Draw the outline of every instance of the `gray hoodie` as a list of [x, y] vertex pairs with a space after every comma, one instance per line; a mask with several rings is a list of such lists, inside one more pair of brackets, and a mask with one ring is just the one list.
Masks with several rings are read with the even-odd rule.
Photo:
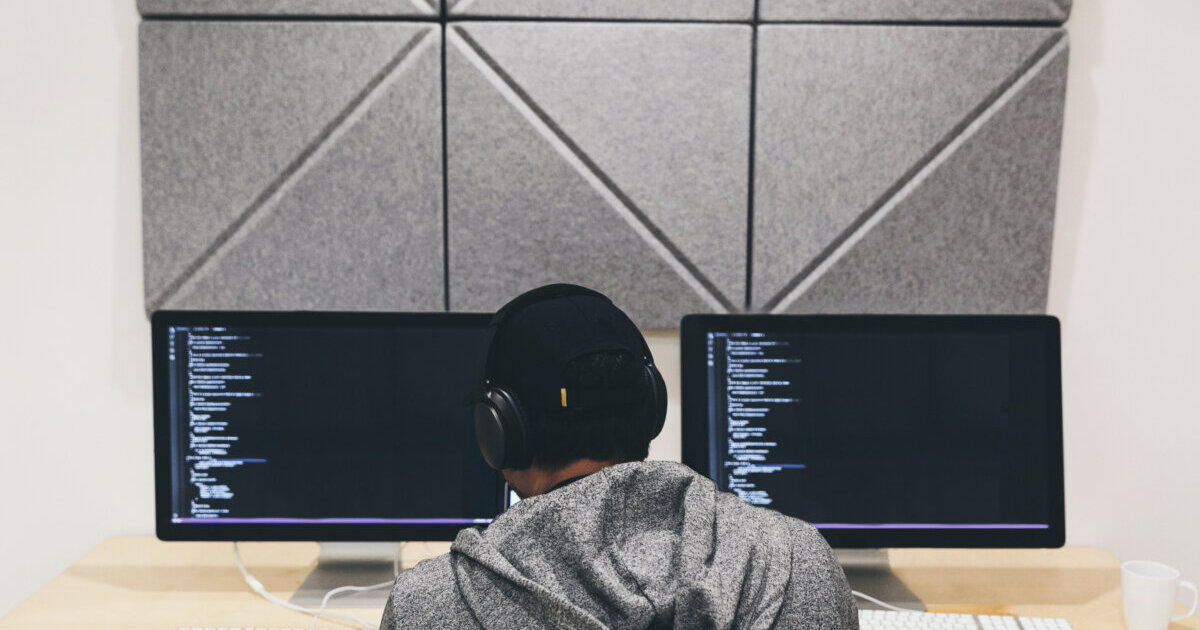
[[857, 629], [857, 612], [843, 573], [825, 540], [808, 524], [770, 510], [749, 506], [683, 465], [664, 462], [636, 462], [609, 467], [551, 492], [519, 502], [484, 529], [461, 530], [448, 554], [422, 562], [397, 578], [382, 619], [382, 628], [475, 628], [494, 630], [541, 628], [585, 629], [702, 628]]

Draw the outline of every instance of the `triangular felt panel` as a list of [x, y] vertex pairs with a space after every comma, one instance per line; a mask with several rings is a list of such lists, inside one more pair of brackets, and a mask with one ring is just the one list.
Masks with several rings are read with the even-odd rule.
[[1041, 313], [1046, 306], [1067, 59], [1064, 42], [1008, 95], [957, 147], [951, 147], [894, 207], [887, 207], [879, 222], [851, 241], [794, 301], [785, 301], [780, 307], [791, 312], [940, 313]]
[[479, 23], [464, 27], [467, 34], [561, 131], [570, 138], [711, 282], [731, 304], [742, 305], [745, 285], [750, 88], [751, 29], [741, 25], [688, 25]]
[[868, 212], [890, 196], [1029, 65], [1042, 47], [1062, 33], [1057, 29], [807, 25], [763, 27], [759, 43], [752, 301], [758, 308], [786, 292], [799, 274], [817, 263], [823, 251]]
[[325, 16], [343, 16], [347, 17], [376, 16], [436, 15], [440, 8], [437, 0], [213, 0], [137, 0], [138, 11], [144, 16], [212, 15], [219, 16], [229, 16], [233, 15], [306, 17]]
[[564, 158], [553, 143], [471, 63], [452, 38], [447, 47], [448, 114], [449, 252], [450, 309], [490, 312], [525, 290], [551, 282], [574, 282], [606, 293], [643, 328], [675, 328], [682, 314], [712, 310], [610, 204], [609, 199]]
[[424, 25], [369, 23], [155, 21], [142, 23], [140, 67], [145, 287], [148, 302], [153, 303], [197, 261], [235, 220], [264, 196], [301, 157], [316, 144], [332, 123], [417, 34], [429, 28]]
[[422, 42], [381, 84], [314, 155], [311, 163], [281, 189], [277, 199], [266, 203], [224, 247], [220, 248], [167, 305], [177, 308], [298, 309], [331, 310], [440, 310], [444, 308], [443, 276], [440, 57], [437, 29], [430, 29]]
[[599, 18], [624, 19], [693, 19], [743, 21], [751, 19], [754, 12], [754, 0], [512, 0], [449, 0], [449, 11], [453, 14], [496, 16]]
[[935, 22], [992, 21], [999, 22], [1065, 21], [1069, 15], [1071, 0], [836, 0], [760, 0], [760, 15], [763, 20], [864, 21], [912, 21]]

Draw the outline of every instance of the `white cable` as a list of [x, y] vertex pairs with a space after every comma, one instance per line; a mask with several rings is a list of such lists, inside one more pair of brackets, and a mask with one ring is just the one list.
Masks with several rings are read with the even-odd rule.
[[283, 600], [267, 592], [262, 583], [251, 575], [246, 568], [241, 558], [237, 542], [235, 541], [233, 546], [236, 563], [248, 586], [265, 599], [284, 608], [321, 617], [339, 624], [364, 630], [378, 630], [378, 627], [348, 614], [325, 612], [321, 610], [316, 611]]
[[[404, 543], [400, 543], [397, 547], [397, 551], [393, 558], [393, 581], [383, 582], [378, 584], [367, 586], [345, 586], [336, 588], [331, 590], [326, 593], [317, 612], [322, 613], [327, 607], [330, 600], [336, 595], [346, 592], [363, 592], [391, 586], [394, 585], [394, 579], [398, 577], [400, 572], [401, 554]], [[310, 623], [309, 630], [314, 630], [319, 614], [314, 614]]]
[[325, 611], [332, 597], [347, 592], [364, 592], [392, 586], [395, 582], [389, 581], [373, 585], [365, 586], [344, 586], [333, 589], [327, 592], [323, 598], [319, 608], [313, 612], [313, 616], [310, 625], [310, 630], [314, 630], [318, 617], [327, 615]]
[[899, 612], [914, 612], [919, 613], [924, 611], [903, 608], [892, 605], [861, 592], [852, 590], [851, 593], [855, 596], [868, 601], [889, 610]]

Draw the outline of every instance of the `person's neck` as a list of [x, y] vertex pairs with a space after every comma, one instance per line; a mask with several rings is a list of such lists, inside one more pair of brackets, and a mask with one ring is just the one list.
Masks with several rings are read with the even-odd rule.
[[614, 460], [607, 460], [603, 461], [588, 459], [581, 459], [573, 462], [561, 468], [551, 470], [534, 466], [529, 469], [530, 477], [530, 496], [535, 496], [547, 493], [556, 486], [564, 481], [574, 478], [589, 475], [602, 469], [620, 463]]

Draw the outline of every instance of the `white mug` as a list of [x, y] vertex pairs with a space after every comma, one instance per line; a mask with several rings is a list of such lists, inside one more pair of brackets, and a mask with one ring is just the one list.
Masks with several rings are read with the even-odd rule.
[[[1164, 564], [1147, 561], [1130, 561], [1122, 564], [1122, 586], [1125, 622], [1128, 630], [1166, 630], [1170, 622], [1180, 620], [1195, 614], [1200, 603], [1200, 593], [1194, 583], [1180, 580], [1180, 571]], [[1192, 607], [1187, 613], [1172, 616], [1180, 586], [1192, 592]]]

